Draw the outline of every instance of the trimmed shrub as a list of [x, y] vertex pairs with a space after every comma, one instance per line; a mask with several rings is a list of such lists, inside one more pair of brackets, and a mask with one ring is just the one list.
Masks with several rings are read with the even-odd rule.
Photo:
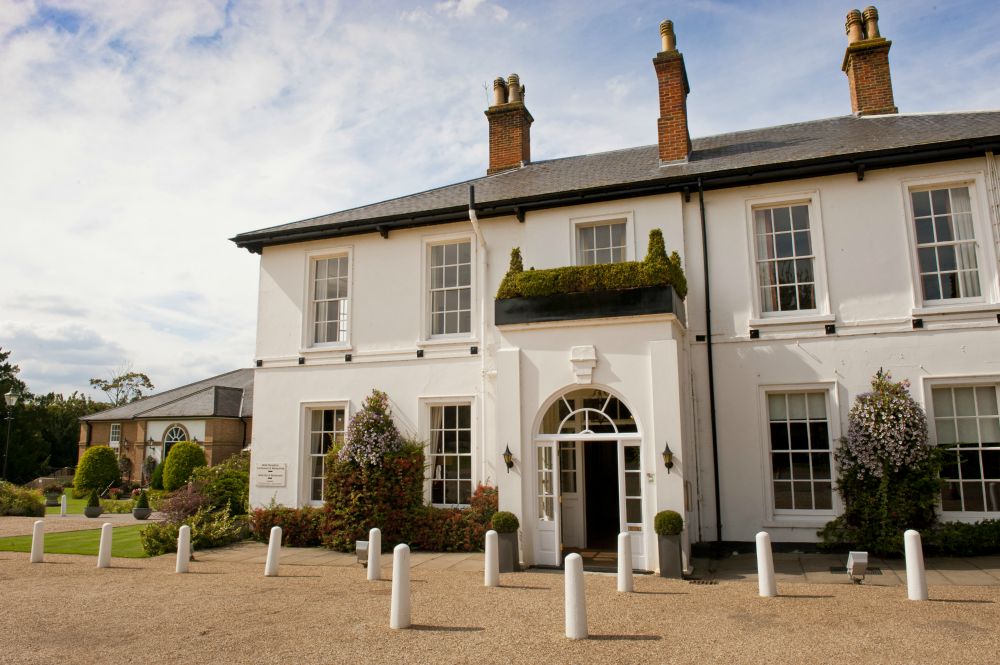
[[102, 513], [121, 514], [131, 513], [135, 503], [131, 500], [103, 500], [99, 502], [102, 509]]
[[163, 490], [163, 462], [156, 464], [151, 474], [150, 481], [150, 489]]
[[321, 545], [321, 531], [326, 509], [309, 506], [297, 509], [272, 504], [268, 507], [256, 509], [250, 512], [248, 524], [252, 538], [266, 543], [269, 539], [271, 527], [278, 526], [282, 528], [282, 545], [294, 547], [313, 547]]
[[889, 373], [879, 370], [872, 379], [872, 391], [858, 396], [850, 410], [848, 434], [835, 455], [839, 469], [837, 488], [844, 500], [844, 513], [817, 532], [826, 548], [838, 548], [846, 544], [877, 554], [900, 554], [903, 548], [903, 533], [907, 528], [925, 532], [936, 524], [936, 506], [941, 490], [939, 451], [927, 445], [927, 427], [925, 414], [908, 392], [909, 382], [893, 382]]
[[512, 533], [517, 531], [519, 527], [519, 521], [515, 514], [507, 511], [499, 511], [494, 514], [491, 520], [492, 528], [499, 533]]
[[210, 501], [211, 506], [216, 510], [227, 509], [234, 515], [242, 515], [247, 513], [249, 493], [249, 479], [250, 459], [249, 452], [244, 451], [227, 459], [218, 465], [211, 467], [200, 467], [194, 470], [191, 481], [202, 486], [202, 492]]
[[676, 252], [666, 255], [662, 232], [654, 228], [650, 233], [648, 252], [643, 261], [638, 261], [581, 266], [570, 266], [541, 270], [524, 271], [519, 248], [512, 250], [510, 267], [502, 281], [496, 295], [497, 299], [520, 297], [546, 296], [559, 294], [630, 289], [655, 286], [672, 286], [682, 299], [686, 297], [687, 285], [680, 257]]
[[163, 490], [173, 491], [183, 486], [189, 481], [194, 470], [207, 464], [203, 450], [197, 443], [182, 441], [173, 445], [163, 465]]
[[922, 543], [925, 551], [932, 555], [949, 556], [978, 556], [1000, 554], [1000, 520], [993, 519], [972, 523], [952, 522], [940, 523], [930, 530], [922, 534]]
[[656, 514], [654, 520], [654, 529], [657, 534], [661, 536], [681, 535], [683, 528], [683, 518], [678, 512], [671, 510], [664, 510]]
[[45, 515], [45, 502], [41, 495], [35, 492], [5, 481], [0, 481], [0, 516], [17, 516], [40, 517]]
[[120, 482], [120, 475], [117, 455], [109, 446], [103, 445], [89, 447], [81, 457], [74, 478], [74, 494], [84, 496], [87, 490], [97, 490], [102, 492], [111, 485]]
[[147, 492], [143, 490], [139, 492], [138, 496], [135, 501], [134, 508], [139, 509], [148, 509], [150, 508]]
[[223, 546], [243, 539], [246, 535], [246, 520], [231, 515], [226, 511], [214, 511], [204, 508], [180, 522], [169, 521], [151, 524], [140, 532], [140, 541], [145, 552], [151, 556], [155, 556], [177, 551], [177, 540], [180, 526], [186, 524], [191, 527], [191, 543], [193, 548], [197, 550]]

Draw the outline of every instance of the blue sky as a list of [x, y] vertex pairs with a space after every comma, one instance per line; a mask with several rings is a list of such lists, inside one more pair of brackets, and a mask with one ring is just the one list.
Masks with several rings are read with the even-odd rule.
[[[532, 155], [536, 160], [655, 143], [657, 90], [651, 60], [659, 47], [658, 22], [672, 18], [691, 84], [689, 120], [694, 137], [850, 113], [848, 86], [840, 67], [846, 43], [843, 20], [851, 5], [834, 2], [727, 2], [712, 0], [661, 2], [519, 2], [500, 0], [430, 0], [426, 2], [121, 2], [116, 0], [0, 1], [0, 229], [0, 346], [11, 350], [33, 392], [85, 390], [88, 380], [129, 362], [163, 390], [253, 361], [258, 260], [226, 240], [241, 231], [280, 224], [481, 175], [487, 163], [485, 110], [492, 78], [518, 72], [534, 119]], [[995, 2], [896, 0], [878, 4], [882, 34], [893, 41], [890, 57], [896, 101], [902, 113], [1000, 108], [1000, 16]]]

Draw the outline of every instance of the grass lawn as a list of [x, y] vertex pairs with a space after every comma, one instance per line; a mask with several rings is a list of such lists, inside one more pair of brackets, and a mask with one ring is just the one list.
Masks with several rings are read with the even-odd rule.
[[[82, 514], [87, 503], [87, 498], [83, 498], [77, 499], [73, 498], [71, 493], [67, 493], [67, 514]], [[59, 505], [52, 507], [46, 506], [46, 515], [59, 515], [61, 509]]]
[[[45, 534], [45, 552], [56, 554], [76, 554], [96, 556], [98, 552], [101, 529], [84, 530]], [[143, 558], [148, 557], [141, 547], [139, 532], [145, 525], [118, 527], [113, 530], [112, 547], [112, 557]], [[32, 537], [28, 535], [0, 538], [0, 551], [30, 552]]]

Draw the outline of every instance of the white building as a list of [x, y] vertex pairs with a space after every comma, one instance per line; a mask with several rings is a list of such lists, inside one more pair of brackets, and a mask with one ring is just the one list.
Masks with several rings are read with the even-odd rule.
[[[685, 515], [685, 541], [748, 541], [764, 527], [776, 541], [808, 541], [838, 511], [831, 452], [846, 427], [848, 407], [880, 367], [912, 382], [912, 394], [927, 409], [933, 442], [963, 448], [962, 464], [950, 465], [942, 509], [950, 520], [1000, 516], [1000, 288], [998, 284], [1000, 112], [898, 114], [893, 103], [888, 61], [889, 42], [878, 36], [876, 13], [850, 13], [844, 67], [851, 89], [852, 115], [689, 140], [686, 113], [687, 77], [668, 21], [661, 26], [662, 50], [654, 60], [661, 101], [658, 145], [548, 161], [530, 162], [530, 117], [516, 76], [495, 81], [496, 103], [486, 112], [490, 127], [490, 175], [473, 181], [237, 236], [236, 244], [261, 255], [252, 461], [277, 475], [250, 489], [253, 504], [309, 505], [322, 497], [322, 442], [342, 431], [372, 387], [388, 392], [399, 427], [429, 441], [427, 499], [439, 505], [461, 505], [478, 482], [498, 485], [501, 507], [520, 516], [525, 562], [558, 566], [563, 548], [608, 548], [619, 531], [631, 532], [635, 568], [656, 569], [655, 513], [671, 508]], [[535, 269], [643, 258], [651, 229], [662, 229], [668, 250], [681, 253], [690, 289], [685, 302], [637, 300], [625, 293], [584, 296], [582, 305], [511, 313], [493, 300], [515, 246]], [[501, 455], [509, 447], [515, 463], [508, 472]], [[661, 455], [666, 445], [674, 455], [670, 470]]]

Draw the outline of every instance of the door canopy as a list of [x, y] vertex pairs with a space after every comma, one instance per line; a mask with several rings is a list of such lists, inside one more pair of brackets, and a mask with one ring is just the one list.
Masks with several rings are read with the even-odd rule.
[[617, 398], [602, 390], [587, 388], [570, 391], [559, 397], [549, 408], [542, 419], [539, 431], [540, 435], [563, 435], [637, 433], [638, 429], [635, 420], [627, 406]]

